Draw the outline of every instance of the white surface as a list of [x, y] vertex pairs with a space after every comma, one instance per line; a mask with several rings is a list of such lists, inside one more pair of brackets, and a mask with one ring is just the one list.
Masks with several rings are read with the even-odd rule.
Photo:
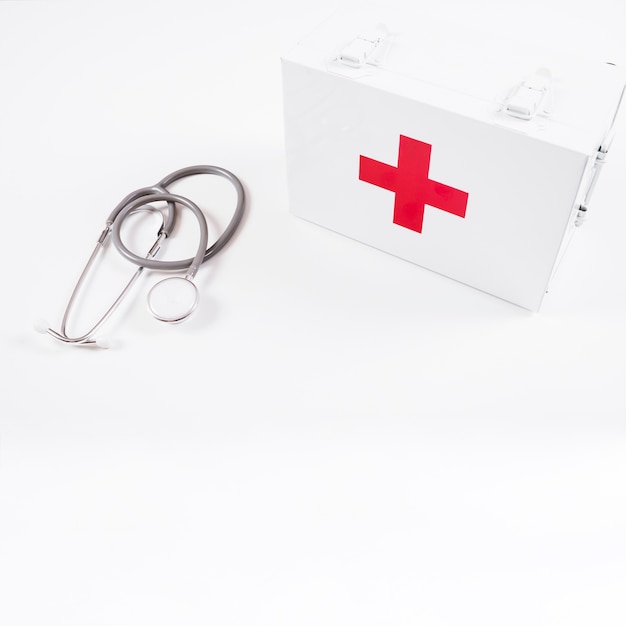
[[[129, 4], [0, 3], [0, 167], [5, 215], [2, 253], [5, 283], [2, 320], [2, 408], [0, 420], [0, 623], [7, 626], [64, 625], [336, 624], [622, 626], [626, 618], [626, 435], [623, 384], [626, 368], [625, 210], [626, 137], [623, 120], [585, 226], [576, 236], [539, 315], [535, 315], [295, 218], [287, 212], [279, 56], [336, 5], [322, 0], [306, 7], [296, 2]], [[202, 301], [189, 323], [170, 327], [154, 321], [146, 311], [147, 276], [108, 328], [112, 350], [70, 349], [32, 331], [32, 322], [43, 315], [57, 325], [68, 294], [112, 206], [130, 190], [154, 182], [173, 169], [197, 163], [219, 164], [239, 174], [250, 195], [248, 216], [233, 244], [197, 275]], [[438, 13], [535, 38], [552, 37], [558, 44], [626, 64], [621, 2], [529, 2], [523, 12], [497, 2], [438, 2]], [[111, 255], [107, 267], [116, 286], [130, 271]]]

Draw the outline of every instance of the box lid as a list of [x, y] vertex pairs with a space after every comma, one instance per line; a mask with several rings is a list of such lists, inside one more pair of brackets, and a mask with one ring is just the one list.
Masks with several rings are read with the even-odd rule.
[[[358, 11], [338, 11], [296, 45], [283, 59], [339, 76], [488, 123], [501, 126], [565, 148], [588, 154], [597, 150], [611, 128], [623, 92], [626, 75], [623, 70], [610, 63], [565, 55], [530, 41], [516, 41], [500, 36], [473, 31], [461, 25], [426, 16], [419, 21], [396, 10], [371, 8]], [[530, 117], [525, 116], [537, 104]]]

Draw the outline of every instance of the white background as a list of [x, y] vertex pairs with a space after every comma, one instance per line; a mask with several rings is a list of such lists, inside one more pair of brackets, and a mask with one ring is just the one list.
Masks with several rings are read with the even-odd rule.
[[[287, 211], [279, 56], [338, 6], [327, 0], [308, 3], [270, 1], [226, 3], [0, 3], [0, 176], [3, 206], [0, 461], [0, 622], [3, 626], [272, 625], [623, 625], [626, 621], [626, 401], [622, 387], [626, 371], [625, 201], [626, 135], [623, 119], [585, 227], [578, 232], [540, 313], [536, 315], [297, 219]], [[57, 327], [68, 294], [110, 210], [129, 190], [156, 182], [173, 169], [198, 163], [226, 166], [242, 179], [249, 194], [248, 215], [233, 243], [199, 273], [201, 307], [186, 325], [166, 327], [148, 317], [143, 303], [152, 279], [145, 277], [107, 329], [114, 346], [108, 351], [66, 347], [32, 331], [32, 322], [42, 315]], [[622, 0], [514, 3], [441, 0], [433, 12], [626, 65]], [[106, 259], [117, 285], [128, 274], [127, 265]], [[415, 2], [415, 20], [422, 20], [427, 7]]]

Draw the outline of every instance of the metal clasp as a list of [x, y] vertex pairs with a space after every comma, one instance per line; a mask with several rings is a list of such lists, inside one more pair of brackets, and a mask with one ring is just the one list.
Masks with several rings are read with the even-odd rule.
[[551, 89], [552, 83], [552, 77], [550, 71], [543, 68], [538, 70], [519, 85], [507, 99], [505, 105], [505, 112], [509, 115], [516, 118], [524, 120], [530, 120], [538, 114], [546, 111], [547, 98]]
[[353, 68], [361, 68], [367, 64], [375, 64], [383, 43], [388, 35], [388, 31], [385, 26], [380, 25], [374, 29], [358, 36], [342, 49], [337, 59], [340, 63]]

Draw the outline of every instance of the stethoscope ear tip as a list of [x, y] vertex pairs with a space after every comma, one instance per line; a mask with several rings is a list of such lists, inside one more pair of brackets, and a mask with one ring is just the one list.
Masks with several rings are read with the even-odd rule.
[[44, 334], [48, 333], [49, 327], [50, 329], [49, 323], [45, 320], [40, 318], [36, 320], [35, 320], [33, 324], [33, 327], [35, 331], [39, 333]]
[[104, 349], [108, 349], [111, 347], [111, 343], [107, 337], [100, 337], [95, 340], [96, 347]]
[[76, 340], [69, 339], [63, 335], [51, 330], [49, 323], [46, 320], [38, 319], [33, 323], [33, 327], [36, 332], [43, 334], [49, 334], [56, 339], [64, 343], [67, 343], [78, 346], [96, 347], [106, 349], [111, 347], [110, 341], [105, 337], [100, 337], [93, 339], [87, 337]]

